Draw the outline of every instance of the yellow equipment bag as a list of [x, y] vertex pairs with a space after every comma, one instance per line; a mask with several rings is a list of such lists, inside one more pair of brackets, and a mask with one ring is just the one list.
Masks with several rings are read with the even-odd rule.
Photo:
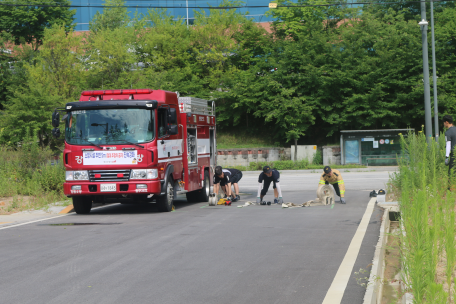
[[226, 199], [222, 198], [218, 201], [217, 205], [225, 205]]

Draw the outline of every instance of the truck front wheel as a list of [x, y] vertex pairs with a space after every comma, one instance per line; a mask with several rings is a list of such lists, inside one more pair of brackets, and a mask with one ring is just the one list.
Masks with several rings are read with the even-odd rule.
[[175, 191], [174, 190], [173, 181], [171, 177], [170, 175], [165, 186], [165, 194], [157, 197], [156, 201], [157, 205], [159, 211], [164, 212], [168, 212], [172, 211], [173, 204]]
[[92, 206], [92, 201], [91, 197], [78, 196], [72, 198], [73, 202], [73, 206], [76, 213], [79, 214], [89, 214], [91, 210]]

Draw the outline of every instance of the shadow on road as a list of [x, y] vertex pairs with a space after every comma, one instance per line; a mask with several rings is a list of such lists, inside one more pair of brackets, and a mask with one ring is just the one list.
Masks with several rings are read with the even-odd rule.
[[[152, 213], [160, 214], [164, 213], [159, 211], [155, 203], [132, 203], [126, 204], [114, 203], [112, 204], [106, 205], [102, 208], [96, 209], [92, 209], [89, 215], [91, 214], [96, 215], [103, 215], [126, 214], [154, 214]], [[175, 210], [183, 210], [189, 207], [191, 207], [202, 203], [190, 203], [184, 198], [179, 198], [174, 201]]]

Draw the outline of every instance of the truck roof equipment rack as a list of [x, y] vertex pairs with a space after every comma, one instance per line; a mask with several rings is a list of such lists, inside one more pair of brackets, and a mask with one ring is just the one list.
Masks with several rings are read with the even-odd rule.
[[203, 99], [192, 97], [179, 97], [178, 100], [180, 112], [185, 113], [191, 113], [205, 115], [215, 115], [213, 107], [212, 107], [208, 105], [208, 101]]

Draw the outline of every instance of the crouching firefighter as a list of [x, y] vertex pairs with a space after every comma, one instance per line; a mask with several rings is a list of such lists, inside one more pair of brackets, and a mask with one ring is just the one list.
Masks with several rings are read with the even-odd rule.
[[324, 173], [321, 175], [319, 183], [319, 187], [326, 184], [332, 184], [335, 190], [336, 194], [340, 197], [340, 201], [342, 204], [346, 204], [345, 197], [344, 199], [345, 190], [345, 186], [340, 172], [336, 169], [332, 170], [329, 166], [325, 166], [324, 169]]
[[280, 185], [280, 173], [276, 169], [272, 169], [268, 166], [265, 166], [262, 173], [260, 173], [258, 183], [259, 181], [257, 197], [256, 203], [264, 205], [267, 204], [262, 201], [267, 192], [270, 186], [271, 182], [273, 182], [274, 196], [274, 204], [283, 204], [283, 200]]

